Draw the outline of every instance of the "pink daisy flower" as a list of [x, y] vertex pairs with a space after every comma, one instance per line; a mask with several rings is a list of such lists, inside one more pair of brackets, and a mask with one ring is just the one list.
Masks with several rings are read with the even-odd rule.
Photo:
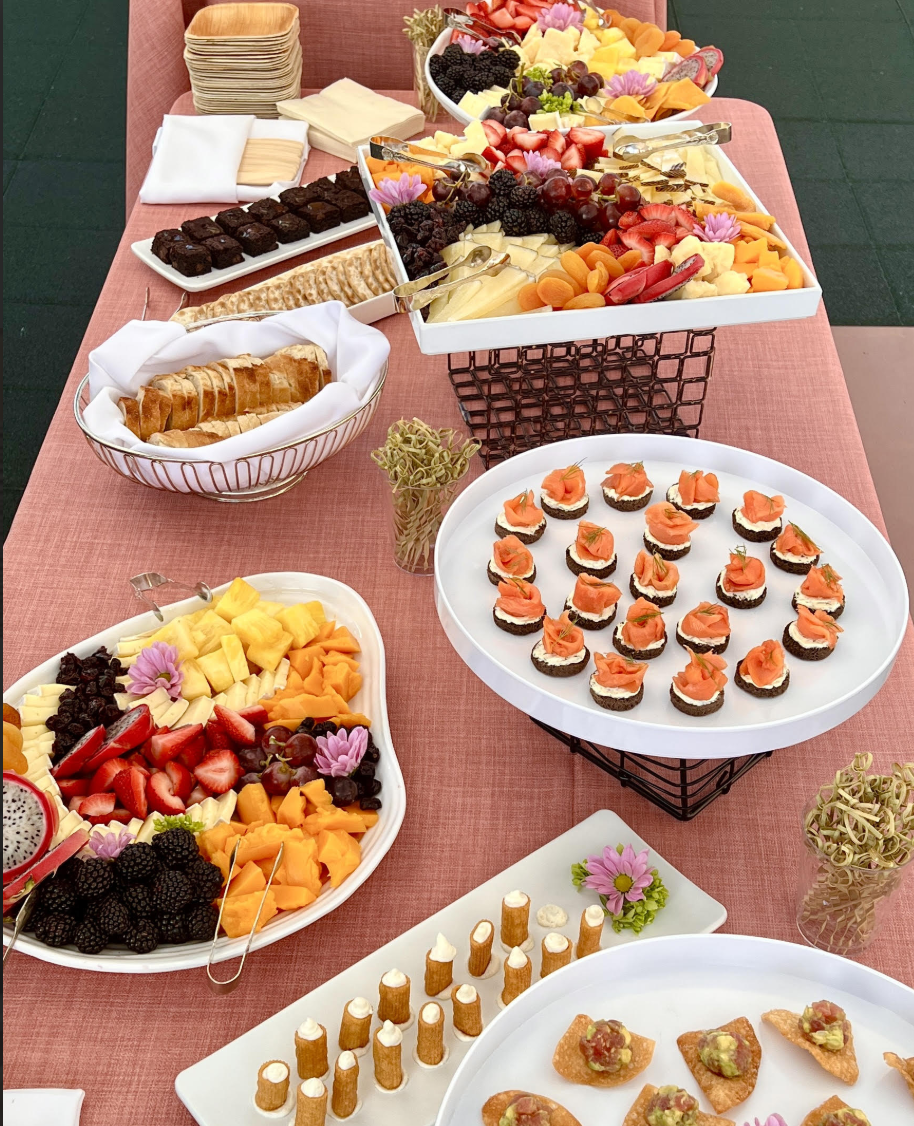
[[644, 899], [644, 890], [650, 886], [654, 877], [648, 860], [649, 852], [648, 848], [637, 854], [629, 843], [620, 852], [608, 845], [601, 855], [591, 856], [586, 859], [587, 876], [582, 885], [595, 891], [604, 899], [607, 910], [614, 916], [622, 911], [626, 902], [634, 902]]

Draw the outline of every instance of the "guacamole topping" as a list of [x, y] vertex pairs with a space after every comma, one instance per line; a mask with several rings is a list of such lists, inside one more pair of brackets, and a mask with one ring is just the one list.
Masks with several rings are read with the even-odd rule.
[[536, 1096], [528, 1094], [521, 1094], [508, 1106], [499, 1121], [499, 1126], [550, 1126], [551, 1120], [551, 1112], [548, 1106]]
[[751, 1051], [748, 1043], [744, 1037], [737, 1033], [720, 1030], [713, 1030], [702, 1033], [698, 1046], [699, 1056], [702, 1062], [709, 1070], [722, 1077], [735, 1078], [744, 1075], [751, 1062]]
[[871, 1126], [864, 1111], [847, 1107], [829, 1113], [820, 1126]]
[[827, 1051], [840, 1051], [845, 1047], [849, 1028], [844, 1010], [834, 1003], [825, 1000], [815, 1002], [805, 1008], [799, 1022], [799, 1029], [806, 1039]]
[[632, 1060], [631, 1035], [625, 1026], [616, 1020], [597, 1020], [588, 1026], [584, 1036], [580, 1039], [580, 1049], [587, 1065], [592, 1070], [605, 1073], [617, 1073], [630, 1066]]
[[681, 1088], [674, 1085], [666, 1085], [659, 1088], [650, 1101], [646, 1109], [646, 1116], [649, 1126], [694, 1126], [697, 1119], [698, 1101]]

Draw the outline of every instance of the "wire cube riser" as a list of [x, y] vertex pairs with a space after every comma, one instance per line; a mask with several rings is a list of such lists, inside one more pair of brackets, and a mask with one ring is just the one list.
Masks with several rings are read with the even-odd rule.
[[715, 353], [715, 329], [660, 334], [619, 336], [597, 340], [448, 355], [448, 373], [468, 429], [482, 443], [481, 456], [487, 467], [523, 451], [552, 442], [594, 434], [630, 432], [664, 433], [697, 437]]

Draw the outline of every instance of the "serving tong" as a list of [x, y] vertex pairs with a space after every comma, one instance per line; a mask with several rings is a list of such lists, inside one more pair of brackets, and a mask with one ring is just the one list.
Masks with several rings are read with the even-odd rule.
[[488, 162], [480, 155], [469, 153], [459, 158], [420, 147], [393, 137], [375, 136], [370, 139], [369, 144], [370, 155], [377, 160], [382, 160], [416, 164], [438, 171], [455, 172], [462, 176], [468, 176], [472, 173], [487, 173], [489, 167]]
[[164, 621], [164, 616], [158, 604], [152, 596], [153, 592], [165, 585], [171, 585], [198, 597], [205, 603], [211, 603], [213, 598], [212, 592], [209, 586], [200, 580], [192, 586], [168, 578], [160, 573], [152, 572], [147, 572], [134, 576], [128, 580], [133, 589], [135, 597], [144, 602], [160, 622]]
[[[481, 245], [476, 247], [463, 258], [433, 273], [394, 287], [393, 293], [396, 311], [406, 313], [419, 311], [437, 298], [445, 295], [471, 281], [482, 276], [497, 274], [502, 268], [510, 263], [510, 257], [505, 251], [492, 257], [492, 248]], [[451, 271], [462, 266], [470, 267], [474, 271], [460, 279], [431, 288], [434, 282], [449, 275]]]
[[653, 138], [642, 138], [632, 135], [614, 136], [612, 155], [618, 159], [630, 163], [641, 163], [654, 154], [667, 150], [700, 145], [722, 145], [731, 141], [732, 127], [730, 123], [716, 123], [699, 126], [676, 133]]
[[485, 40], [491, 38], [505, 39], [518, 45], [523, 41], [521, 35], [512, 29], [505, 30], [497, 27], [478, 17], [471, 16], [465, 12], [455, 8], [444, 8], [445, 26], [457, 30], [478, 40]]

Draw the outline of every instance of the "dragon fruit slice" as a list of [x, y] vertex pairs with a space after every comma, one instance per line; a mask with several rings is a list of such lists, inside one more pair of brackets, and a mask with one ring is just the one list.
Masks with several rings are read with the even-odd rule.
[[691, 79], [698, 87], [704, 87], [709, 79], [708, 71], [704, 58], [700, 55], [694, 54], [673, 65], [662, 76], [662, 82], [673, 82], [683, 79]]
[[709, 77], [714, 77], [720, 70], [724, 61], [724, 56], [721, 50], [713, 46], [708, 46], [700, 49], [694, 53], [701, 56], [705, 63], [709, 73]]
[[57, 808], [51, 799], [27, 778], [11, 772], [3, 772], [3, 881], [4, 885], [18, 877], [26, 869], [47, 852], [58, 826]]
[[77, 830], [23, 871], [19, 876], [3, 887], [3, 915], [7, 914], [8, 910], [44, 880], [54, 874], [62, 864], [78, 853], [89, 842], [89, 833], [85, 830]]

